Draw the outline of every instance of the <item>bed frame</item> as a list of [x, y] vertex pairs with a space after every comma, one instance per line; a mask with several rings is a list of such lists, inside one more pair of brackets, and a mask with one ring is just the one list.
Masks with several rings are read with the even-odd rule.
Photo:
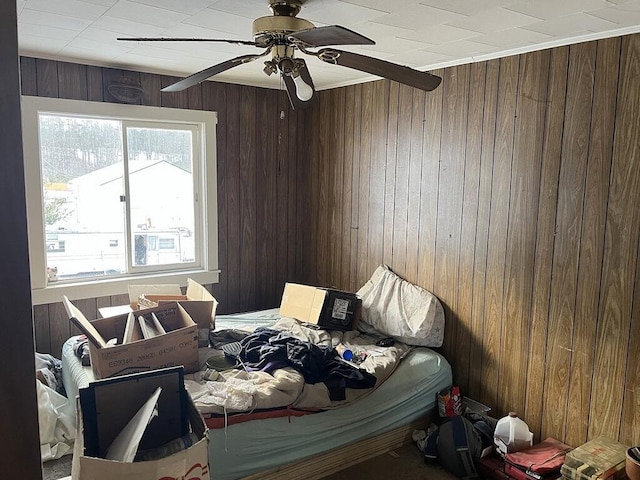
[[298, 480], [302, 478], [306, 480], [317, 480], [344, 469], [406, 445], [412, 441], [412, 434], [414, 430], [425, 430], [433, 420], [433, 412], [417, 419], [406, 425], [373, 437], [364, 439], [294, 463], [278, 467], [245, 477], [241, 480]]

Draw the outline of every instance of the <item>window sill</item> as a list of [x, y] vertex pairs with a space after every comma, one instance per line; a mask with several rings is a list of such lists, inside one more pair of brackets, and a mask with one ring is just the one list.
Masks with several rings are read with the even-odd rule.
[[111, 296], [115, 295], [128, 294], [128, 286], [136, 284], [143, 285], [168, 284], [177, 284], [186, 288], [188, 277], [202, 285], [218, 283], [220, 270], [207, 271], [203, 270], [188, 271], [160, 274], [149, 274], [132, 276], [123, 278], [105, 279], [99, 279], [85, 282], [71, 283], [52, 283], [42, 289], [32, 289], [32, 305], [48, 304], [61, 302], [63, 294], [71, 300]]

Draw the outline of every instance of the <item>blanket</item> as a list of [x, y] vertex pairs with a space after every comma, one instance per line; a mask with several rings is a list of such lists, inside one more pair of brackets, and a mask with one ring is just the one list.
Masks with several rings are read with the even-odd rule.
[[[224, 414], [287, 407], [310, 410], [324, 410], [347, 405], [368, 394], [383, 383], [393, 372], [402, 358], [411, 349], [408, 345], [397, 342], [393, 346], [382, 347], [375, 344], [379, 338], [354, 331], [327, 331], [291, 318], [284, 317], [269, 328], [258, 329], [240, 342], [245, 347], [240, 355], [241, 367], [220, 371], [214, 381], [206, 380], [206, 369], [186, 377], [185, 385], [201, 413]], [[347, 362], [339, 358], [334, 348], [342, 344], [352, 351], [360, 363]], [[212, 349], [207, 353], [213, 357], [222, 355], [220, 351]], [[269, 357], [256, 356], [258, 351], [273, 354]]]

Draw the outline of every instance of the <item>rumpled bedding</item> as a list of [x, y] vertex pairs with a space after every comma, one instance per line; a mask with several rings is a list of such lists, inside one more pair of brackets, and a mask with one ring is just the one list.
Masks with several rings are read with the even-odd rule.
[[[283, 317], [268, 329], [257, 329], [254, 335], [248, 337], [249, 343], [261, 333], [272, 339], [271, 343], [267, 340], [267, 349], [284, 347], [290, 351], [299, 352], [300, 345], [309, 344], [310, 351], [327, 352], [318, 354], [329, 361], [319, 367], [315, 365], [307, 365], [307, 371], [295, 361], [287, 365], [283, 357], [278, 357], [281, 368], [255, 370], [261, 361], [252, 366], [244, 350], [240, 357], [246, 361], [246, 368], [221, 371], [216, 380], [210, 381], [205, 379], [205, 370], [185, 377], [185, 384], [197, 407], [204, 414], [225, 414], [286, 407], [310, 410], [323, 410], [344, 406], [370, 393], [387, 379], [393, 372], [401, 359], [411, 349], [408, 345], [398, 342], [389, 347], [379, 347], [374, 344], [380, 338], [355, 331], [344, 332], [323, 330], [314, 325], [304, 324], [292, 318]], [[355, 356], [367, 357], [358, 365], [337, 358], [334, 348], [341, 343], [353, 351]], [[210, 355], [220, 355], [219, 351], [211, 349]], [[309, 370], [318, 375], [309, 375]]]

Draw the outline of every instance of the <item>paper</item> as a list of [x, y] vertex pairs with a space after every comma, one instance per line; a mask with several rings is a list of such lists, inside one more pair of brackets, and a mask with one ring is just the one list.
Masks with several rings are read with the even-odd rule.
[[107, 450], [105, 458], [121, 462], [133, 462], [138, 449], [139, 444], [147, 426], [157, 413], [157, 401], [162, 389], [159, 386], [136, 414], [127, 424], [114, 440]]

